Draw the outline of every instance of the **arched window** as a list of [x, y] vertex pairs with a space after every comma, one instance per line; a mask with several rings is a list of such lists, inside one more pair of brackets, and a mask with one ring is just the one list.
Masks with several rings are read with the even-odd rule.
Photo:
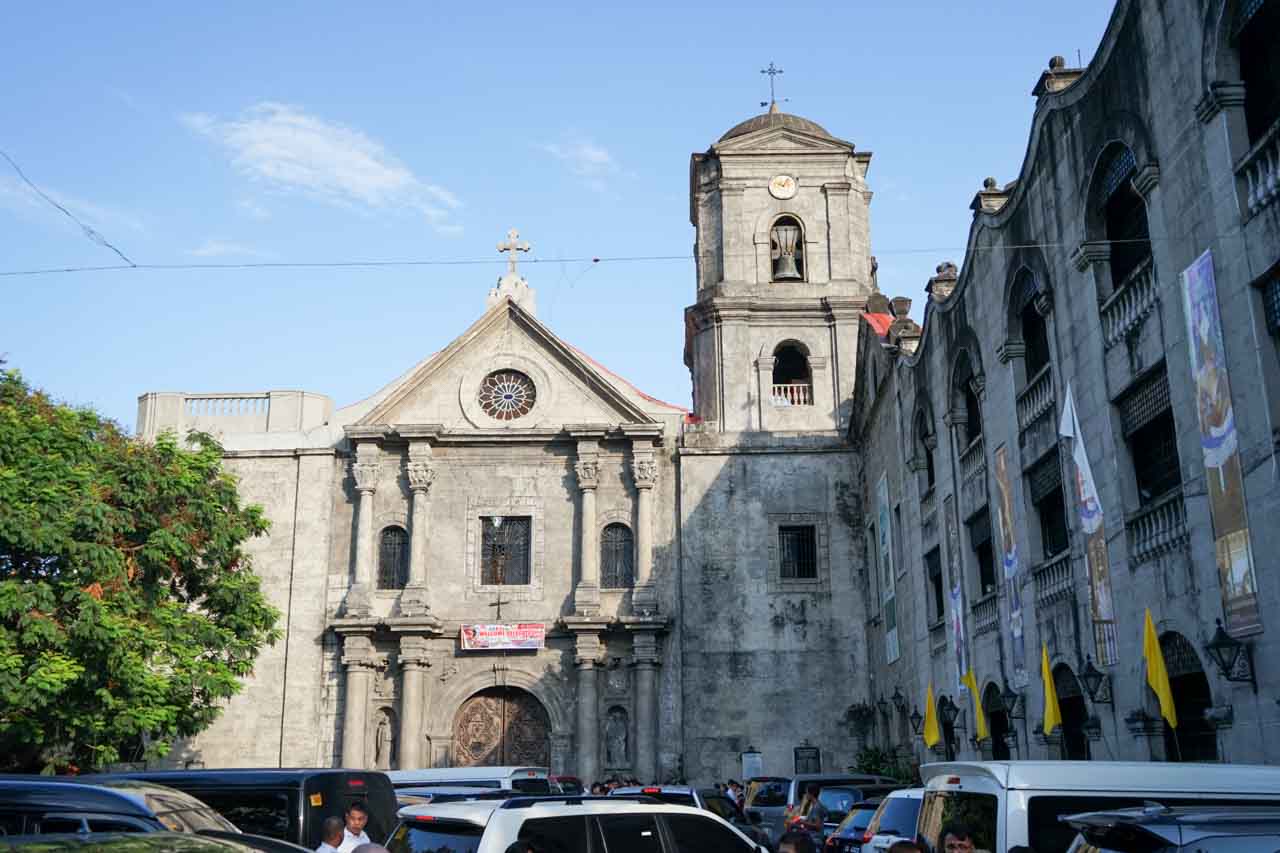
[[921, 411], [917, 414], [915, 429], [915, 451], [919, 458], [923, 460], [926, 483], [925, 489], [929, 490], [934, 487], [936, 479], [936, 471], [932, 447], [936, 440], [931, 436], [925, 411]]
[[1088, 711], [1078, 679], [1067, 664], [1059, 664], [1053, 671], [1054, 688], [1058, 695], [1061, 718], [1061, 757], [1065, 760], [1087, 760], [1091, 758], [1089, 741], [1085, 728], [1088, 717]]
[[1240, 16], [1236, 23], [1237, 41], [1241, 78], [1245, 85], [1245, 118], [1250, 145], [1256, 144], [1280, 118], [1280, 52], [1275, 48], [1280, 42], [1280, 3], [1275, 0], [1244, 0], [1240, 5]]
[[770, 250], [773, 281], [804, 281], [806, 272], [806, 264], [803, 226], [794, 216], [782, 216], [775, 222], [770, 231]]
[[1037, 283], [1032, 273], [1024, 267], [1015, 280], [1013, 298], [1017, 301], [1019, 333], [1024, 346], [1024, 357], [1025, 380], [1029, 384], [1049, 362], [1050, 354], [1047, 327], [1045, 319], [1036, 306], [1036, 298], [1038, 291]]
[[620, 523], [611, 523], [604, 528], [600, 539], [601, 555], [600, 565], [601, 577], [601, 587], [605, 589], [622, 589], [634, 586], [634, 542], [632, 532], [627, 525]]
[[[1204, 715], [1213, 705], [1210, 688], [1198, 655], [1191, 643], [1179, 632], [1167, 632], [1160, 636], [1161, 651], [1165, 661], [1175, 706], [1178, 725], [1176, 729], [1164, 726], [1166, 760], [1177, 762], [1212, 762], [1218, 760], [1216, 730]], [[1154, 700], [1154, 693], [1148, 689], [1149, 696]]]
[[995, 683], [989, 683], [983, 693], [982, 704], [987, 718], [991, 742], [990, 747], [992, 760], [1007, 760], [1011, 759], [1010, 740], [1017, 740], [1000, 690]]
[[967, 447], [982, 435], [982, 413], [974, 381], [975, 375], [968, 353], [962, 351], [955, 371], [954, 388], [955, 401], [953, 405], [958, 404], [965, 417], [964, 432], [964, 446]]
[[401, 589], [407, 584], [409, 551], [408, 546], [408, 533], [401, 527], [393, 525], [382, 529], [379, 542], [379, 558], [377, 582], [377, 588], [384, 590]]
[[774, 352], [774, 362], [772, 376], [772, 401], [775, 406], [813, 405], [812, 376], [807, 355], [800, 345], [793, 342], [789, 342], [780, 345]]
[[1116, 143], [1102, 160], [1099, 193], [1096, 197], [1104, 227], [1104, 236], [1110, 247], [1110, 264], [1113, 288], [1119, 289], [1135, 271], [1144, 266], [1152, 258], [1145, 200], [1132, 181], [1137, 170], [1133, 151]]

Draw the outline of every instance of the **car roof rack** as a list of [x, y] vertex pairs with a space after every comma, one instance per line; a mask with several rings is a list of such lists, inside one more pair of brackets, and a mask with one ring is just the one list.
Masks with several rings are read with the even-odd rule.
[[616, 803], [621, 800], [632, 802], [641, 802], [655, 804], [663, 804], [652, 796], [634, 795], [605, 796], [591, 795], [550, 795], [548, 796], [523, 796], [513, 797], [505, 800], [497, 807], [501, 809], [522, 809], [544, 804], [580, 805], [584, 803], [601, 802], [611, 802]]

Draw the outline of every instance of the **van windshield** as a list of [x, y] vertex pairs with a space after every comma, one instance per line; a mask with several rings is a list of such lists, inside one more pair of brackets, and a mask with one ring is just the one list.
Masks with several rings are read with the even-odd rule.
[[996, 795], [957, 791], [930, 791], [925, 793], [918, 818], [917, 831], [936, 850], [945, 850], [943, 831], [950, 829], [967, 834], [972, 842], [975, 853], [997, 851], [997, 823], [998, 801]]
[[533, 778], [516, 778], [511, 780], [511, 787], [515, 790], [525, 794], [551, 794], [550, 781], [544, 777], [535, 777]]
[[750, 782], [746, 796], [746, 806], [751, 807], [764, 807], [785, 806], [787, 799], [787, 791], [789, 780], [778, 779], [770, 780], [754, 780]]

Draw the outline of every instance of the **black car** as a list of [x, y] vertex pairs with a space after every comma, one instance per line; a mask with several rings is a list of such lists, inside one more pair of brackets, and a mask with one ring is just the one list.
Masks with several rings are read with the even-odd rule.
[[291, 842], [313, 850], [321, 844], [322, 824], [326, 817], [343, 815], [349, 803], [359, 801], [368, 809], [369, 819], [365, 832], [372, 840], [386, 839], [395, 825], [398, 807], [394, 789], [385, 773], [336, 769], [227, 769], [217, 770], [144, 771], [82, 778], [108, 780], [133, 779], [157, 783], [185, 792], [209, 805], [242, 831]]
[[100, 780], [90, 783], [80, 778], [8, 775], [0, 777], [0, 836], [93, 833], [101, 832], [128, 833], [168, 831], [192, 833], [208, 830], [237, 833], [236, 827], [208, 805], [181, 791], [138, 780]]
[[93, 833], [11, 836], [0, 836], [0, 853], [20, 852], [25, 853], [147, 853], [251, 853], [262, 848], [247, 845], [238, 840], [209, 837], [184, 833], [159, 831], [143, 833]]
[[843, 819], [832, 833], [828, 835], [824, 846], [825, 853], [859, 853], [865, 840], [864, 834], [881, 802], [880, 798], [861, 801], [853, 804]]
[[1241, 853], [1245, 851], [1274, 851], [1280, 849], [1280, 810], [1273, 806], [1234, 806], [1170, 807], [1151, 806], [1065, 816], [1060, 819], [1080, 833], [1070, 848], [1071, 853], [1194, 853]]

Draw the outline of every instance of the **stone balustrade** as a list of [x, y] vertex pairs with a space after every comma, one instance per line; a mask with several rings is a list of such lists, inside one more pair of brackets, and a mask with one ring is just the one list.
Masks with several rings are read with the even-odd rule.
[[772, 401], [774, 406], [813, 406], [813, 395], [811, 385], [804, 383], [789, 383], [785, 384], [772, 384]]
[[1126, 520], [1126, 529], [1131, 567], [1145, 563], [1176, 550], [1186, 548], [1189, 538], [1186, 522], [1186, 512], [1182, 493], [1179, 489], [1169, 493], [1152, 504], [1130, 515]]
[[980, 475], [985, 469], [985, 451], [983, 437], [979, 436], [961, 453], [960, 462], [962, 480], [966, 482]]
[[214, 394], [187, 395], [183, 399], [183, 419], [188, 428], [239, 432], [250, 431], [265, 431], [268, 427], [270, 411], [270, 397], [268, 393], [218, 393]]
[[1157, 302], [1157, 290], [1152, 257], [1148, 257], [1127, 276], [1100, 308], [1104, 347], [1110, 349], [1119, 343], [1145, 319]]
[[972, 604], [971, 610], [973, 621], [973, 634], [977, 636], [998, 630], [999, 624], [999, 602], [998, 595], [993, 592]]
[[1050, 367], [1047, 363], [1028, 383], [1026, 387], [1018, 394], [1016, 401], [1016, 412], [1019, 431], [1024, 431], [1032, 424], [1047, 413], [1053, 411], [1055, 400]]
[[937, 533], [936, 490], [931, 488], [920, 496], [921, 529], [923, 537], [927, 540], [936, 539]]
[[1248, 218], [1253, 217], [1280, 197], [1280, 121], [1277, 121], [1239, 162], [1235, 168], [1235, 174], [1245, 182]]
[[1071, 567], [1069, 551], [1064, 551], [1032, 567], [1031, 571], [1034, 579], [1037, 606], [1042, 607], [1069, 598], [1071, 590]]

